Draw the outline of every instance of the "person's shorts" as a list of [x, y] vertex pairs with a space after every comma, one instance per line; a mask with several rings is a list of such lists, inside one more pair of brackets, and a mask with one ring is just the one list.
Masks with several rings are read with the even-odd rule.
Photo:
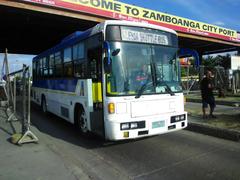
[[202, 106], [203, 108], [207, 108], [208, 106], [209, 103], [210, 108], [214, 108], [216, 106], [215, 102], [215, 98], [213, 97], [209, 97], [207, 98], [203, 98], [202, 101]]

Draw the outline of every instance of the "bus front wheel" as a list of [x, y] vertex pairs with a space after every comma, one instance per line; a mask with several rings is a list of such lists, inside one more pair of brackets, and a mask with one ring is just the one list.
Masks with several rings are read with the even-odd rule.
[[88, 132], [87, 125], [87, 117], [85, 112], [83, 108], [78, 108], [77, 113], [76, 122], [77, 128], [82, 132], [80, 133], [86, 134]]

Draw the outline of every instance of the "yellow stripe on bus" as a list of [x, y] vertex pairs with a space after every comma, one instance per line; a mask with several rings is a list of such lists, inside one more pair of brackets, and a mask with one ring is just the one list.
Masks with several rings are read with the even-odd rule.
[[94, 103], [98, 102], [102, 102], [102, 83], [100, 82], [95, 82], [97, 83], [93, 82], [92, 85], [92, 91], [93, 101]]

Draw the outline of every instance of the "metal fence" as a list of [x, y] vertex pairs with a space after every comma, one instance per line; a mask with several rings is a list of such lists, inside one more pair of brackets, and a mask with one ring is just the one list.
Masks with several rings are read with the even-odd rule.
[[7, 53], [6, 51], [3, 65], [4, 69], [3, 73], [5, 74], [5, 78], [2, 79], [0, 89], [1, 105], [5, 105], [4, 106], [6, 110], [7, 118], [7, 122], [15, 121], [19, 120], [21, 123], [21, 132], [17, 133], [12, 136], [12, 139], [15, 138], [14, 143], [21, 145], [22, 143], [37, 142], [38, 138], [30, 131], [30, 111], [31, 113], [30, 106], [31, 106], [30, 97], [31, 86], [30, 67], [23, 65], [23, 68], [20, 70], [15, 72], [9, 73], [8, 62], [7, 57]]
[[235, 70], [234, 72], [233, 70], [232, 77], [231, 81], [232, 83], [232, 90], [234, 94], [239, 93], [240, 91], [240, 70]]
[[9, 75], [13, 80], [11, 84], [13, 91], [13, 113], [16, 118], [17, 116], [17, 119], [21, 120], [22, 129], [21, 132], [21, 137], [16, 144], [20, 144], [32, 142], [37, 142], [38, 138], [30, 131], [30, 123], [31, 103], [30, 98], [31, 88], [31, 84], [30, 69], [28, 66], [24, 65], [22, 69], [16, 72], [9, 74]]
[[198, 67], [200, 68], [195, 68], [190, 65], [186, 65], [188, 66], [182, 66], [182, 71], [184, 71], [184, 73], [182, 73], [182, 86], [185, 93], [187, 94], [194, 91], [199, 91], [200, 89], [200, 83], [203, 78], [204, 78], [205, 74], [205, 73], [208, 69], [212, 71], [213, 75], [213, 79], [215, 88], [220, 96], [223, 95], [224, 97], [224, 93], [228, 91], [235, 93], [239, 93], [240, 91], [240, 70], [233, 71], [225, 70], [223, 67], [219, 66], [214, 67], [202, 66]]
[[184, 92], [188, 94], [191, 91], [195, 91], [199, 90], [199, 68], [195, 68], [194, 66], [190, 65], [183, 65], [181, 66], [182, 76], [182, 85]]

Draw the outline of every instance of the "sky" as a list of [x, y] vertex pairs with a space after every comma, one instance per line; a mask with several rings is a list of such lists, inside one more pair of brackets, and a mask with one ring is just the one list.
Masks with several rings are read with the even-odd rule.
[[[7, 58], [8, 56], [9, 68], [10, 72], [12, 72], [22, 69], [23, 65], [23, 64], [30, 65], [31, 67], [32, 62], [32, 58], [36, 55], [28, 55], [12, 54], [8, 54]], [[0, 53], [0, 70], [2, 73], [2, 66], [4, 58], [4, 54]], [[1, 77], [1, 73], [0, 75]]]
[[118, 1], [133, 5], [134, 5], [158, 11], [163, 12], [182, 17], [215, 25], [235, 30], [240, 32], [240, 0], [118, 0]]

